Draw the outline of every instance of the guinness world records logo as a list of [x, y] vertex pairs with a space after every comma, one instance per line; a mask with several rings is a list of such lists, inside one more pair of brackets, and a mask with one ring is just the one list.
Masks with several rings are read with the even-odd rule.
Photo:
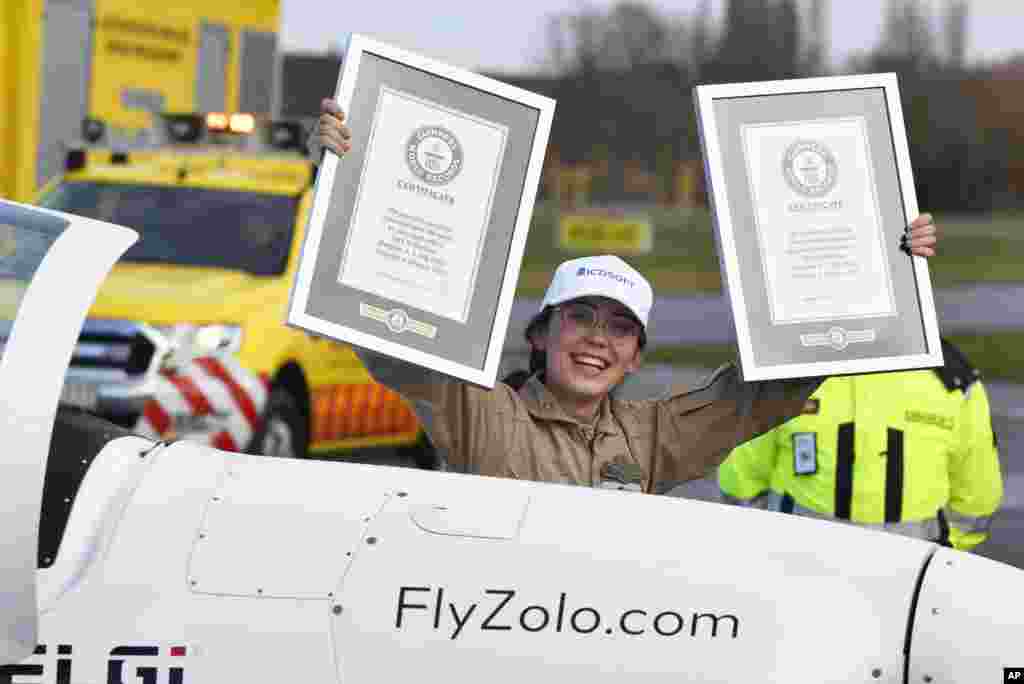
[[809, 140], [797, 140], [787, 147], [783, 161], [783, 174], [789, 186], [798, 193], [807, 197], [822, 197], [834, 188], [837, 176], [837, 162], [831, 151], [822, 143]]
[[444, 185], [453, 180], [461, 170], [463, 163], [463, 153], [461, 145], [453, 133], [441, 126], [421, 126], [413, 132], [405, 146], [405, 155], [407, 164], [411, 172], [421, 180], [432, 185]]
[[838, 326], [833, 326], [823, 333], [801, 334], [799, 339], [804, 347], [818, 347], [827, 346], [836, 351], [845, 350], [850, 344], [859, 343], [872, 343], [876, 341], [877, 337], [875, 329], [866, 329], [855, 331], [850, 331]]
[[385, 322], [388, 328], [393, 332], [400, 333], [405, 331], [409, 322], [408, 316], [404, 310], [398, 309], [393, 309], [387, 313]]
[[840, 351], [846, 348], [849, 344], [848, 334], [843, 328], [837, 327], [833, 327], [828, 331], [827, 335], [830, 346], [835, 350]]

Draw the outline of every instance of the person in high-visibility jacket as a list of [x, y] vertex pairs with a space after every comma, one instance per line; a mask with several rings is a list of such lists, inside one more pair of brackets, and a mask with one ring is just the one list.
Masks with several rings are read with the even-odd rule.
[[864, 525], [969, 550], [986, 540], [991, 522], [1003, 496], [997, 437], [993, 429], [986, 390], [977, 371], [957, 348], [943, 339], [945, 365], [937, 369], [830, 377], [810, 396], [801, 415], [735, 448], [718, 469], [718, 482], [725, 502]]

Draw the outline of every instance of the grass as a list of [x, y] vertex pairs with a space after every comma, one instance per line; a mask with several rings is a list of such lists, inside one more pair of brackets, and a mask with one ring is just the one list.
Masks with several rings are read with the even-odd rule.
[[[983, 379], [1024, 383], [1024, 332], [995, 332], [982, 334], [962, 334], [946, 336], [948, 340], [962, 350], [974, 365], [981, 370]], [[644, 364], [662, 364], [708, 368], [715, 368], [722, 364], [736, 359], [736, 351], [730, 345], [691, 345], [652, 348], [644, 354]]]
[[[929, 261], [933, 286], [945, 287], [978, 282], [1024, 282], [1024, 212], [1005, 212], [991, 215], [936, 215], [936, 222], [941, 232], [940, 253]], [[679, 295], [721, 292], [721, 280], [709, 213], [704, 210], [680, 210], [652, 206], [643, 210], [650, 218], [655, 229], [654, 248], [651, 254], [623, 257], [650, 279], [658, 295]], [[579, 255], [559, 249], [556, 243], [558, 211], [551, 203], [538, 203], [535, 209], [516, 295], [523, 297], [541, 297], [556, 266], [562, 261]]]
[[1024, 384], [1024, 332], [1000, 332], [986, 334], [956, 335], [947, 337], [951, 342], [960, 348], [972, 363], [981, 370], [983, 378], [1004, 380]]
[[728, 345], [681, 345], [677, 346], [662, 346], [651, 348], [643, 353], [643, 364], [659, 364], [714, 369], [725, 363], [736, 360], [738, 355], [735, 349]]

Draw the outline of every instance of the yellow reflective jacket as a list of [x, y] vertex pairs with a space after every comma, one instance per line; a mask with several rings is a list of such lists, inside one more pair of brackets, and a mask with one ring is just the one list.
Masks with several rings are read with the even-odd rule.
[[[828, 378], [810, 397], [801, 415], [736, 448], [719, 468], [719, 486], [727, 502], [750, 505], [766, 504], [770, 497], [781, 510], [881, 527], [899, 532], [917, 523], [936, 523], [940, 539], [959, 549], [969, 550], [987, 538], [988, 530], [1003, 493], [997, 445], [992, 426], [986, 389], [978, 376], [954, 348], [945, 347], [947, 366], [942, 369], [884, 373]], [[951, 354], [964, 363], [950, 365]]]

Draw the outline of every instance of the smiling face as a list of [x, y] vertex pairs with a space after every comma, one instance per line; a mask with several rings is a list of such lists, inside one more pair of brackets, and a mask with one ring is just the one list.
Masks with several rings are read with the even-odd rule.
[[601, 297], [584, 297], [557, 306], [546, 329], [539, 332], [530, 339], [534, 347], [546, 352], [547, 362], [545, 381], [549, 389], [560, 401], [566, 410], [579, 416], [592, 415], [609, 391], [623, 380], [626, 374], [636, 371], [641, 363], [639, 332], [643, 329], [626, 307], [617, 301]]

